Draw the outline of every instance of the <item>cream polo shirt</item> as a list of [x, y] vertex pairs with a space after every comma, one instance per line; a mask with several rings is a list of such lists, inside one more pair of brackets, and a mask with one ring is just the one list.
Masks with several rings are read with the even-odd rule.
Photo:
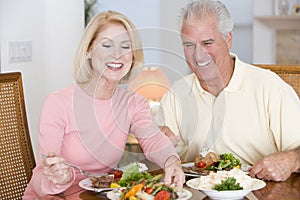
[[257, 162], [265, 156], [274, 152], [290, 150], [300, 146], [300, 104], [299, 99], [292, 87], [287, 84], [274, 73], [245, 63], [239, 60], [236, 55], [232, 55], [235, 59], [235, 67], [233, 75], [227, 87], [216, 97], [205, 91], [201, 87], [195, 74], [190, 74], [175, 82], [168, 93], [162, 99], [160, 108], [155, 118], [158, 125], [164, 125], [169, 126], [172, 131], [182, 139], [177, 145], [177, 149], [183, 161], [193, 161], [202, 148], [211, 148], [218, 154], [231, 152], [240, 159], [243, 163], [252, 164]]

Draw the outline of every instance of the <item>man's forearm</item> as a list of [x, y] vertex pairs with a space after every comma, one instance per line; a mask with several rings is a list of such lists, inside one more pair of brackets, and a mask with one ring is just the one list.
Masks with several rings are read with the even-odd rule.
[[297, 173], [300, 173], [300, 146], [294, 150], [296, 151], [296, 152], [298, 156], [298, 166]]

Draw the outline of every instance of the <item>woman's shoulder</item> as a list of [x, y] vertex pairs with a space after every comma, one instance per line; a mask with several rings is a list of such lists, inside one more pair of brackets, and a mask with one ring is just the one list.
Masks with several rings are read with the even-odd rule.
[[69, 86], [68, 86], [64, 88], [57, 90], [51, 93], [46, 96], [46, 100], [45, 101], [49, 102], [56, 101], [56, 102], [64, 100], [63, 101], [65, 101], [67, 99], [73, 98], [71, 97], [74, 95], [75, 85], [71, 85]]

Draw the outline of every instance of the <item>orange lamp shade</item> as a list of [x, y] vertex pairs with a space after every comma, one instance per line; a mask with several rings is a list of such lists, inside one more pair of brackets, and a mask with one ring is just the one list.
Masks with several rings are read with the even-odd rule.
[[160, 101], [163, 96], [168, 90], [170, 88], [171, 84], [167, 77], [162, 70], [158, 67], [144, 67], [140, 74], [134, 79], [129, 83], [128, 89], [137, 93], [145, 97], [149, 100], [158, 101]]

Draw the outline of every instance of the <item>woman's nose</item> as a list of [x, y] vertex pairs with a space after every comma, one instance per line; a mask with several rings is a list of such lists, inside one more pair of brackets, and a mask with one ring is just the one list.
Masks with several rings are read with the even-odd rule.
[[111, 53], [114, 58], [116, 58], [116, 59], [121, 57], [122, 56], [122, 52], [121, 51], [118, 47], [114, 47]]

